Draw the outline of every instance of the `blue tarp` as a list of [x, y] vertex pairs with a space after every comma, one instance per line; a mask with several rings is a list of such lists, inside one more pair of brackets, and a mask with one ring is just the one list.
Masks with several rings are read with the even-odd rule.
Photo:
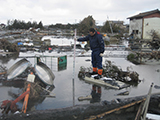
[[22, 42], [18, 42], [17, 45], [23, 45], [23, 43]]

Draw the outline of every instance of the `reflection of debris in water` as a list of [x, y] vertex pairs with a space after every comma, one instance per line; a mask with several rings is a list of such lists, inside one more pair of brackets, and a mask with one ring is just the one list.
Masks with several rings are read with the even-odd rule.
[[87, 100], [91, 100], [92, 98], [92, 96], [90, 95], [86, 95], [88, 96], [82, 96], [78, 97], [79, 102], [80, 101]]
[[2, 85], [5, 86], [13, 87], [18, 88], [23, 88], [24, 86], [24, 82], [27, 80], [24, 78], [18, 78], [16, 79], [7, 81], [7, 80], [2, 81]]
[[129, 91], [126, 91], [122, 92], [115, 95], [129, 95]]
[[4, 74], [7, 70], [8, 69], [4, 66], [0, 65], [0, 76], [3, 72]]
[[[54, 89], [54, 85], [52, 86], [48, 86], [44, 87], [45, 85], [41, 82], [37, 82], [35, 83], [30, 83], [31, 85], [30, 99], [35, 100], [44, 95], [49, 95], [50, 92]], [[24, 92], [27, 88], [28, 82], [26, 80], [24, 87]], [[48, 89], [45, 89], [46, 88]]]
[[156, 85], [153, 87], [156, 89], [160, 89], [160, 86]]
[[4, 66], [0, 65], [0, 81], [4, 81], [6, 78], [7, 68]]
[[92, 61], [90, 59], [86, 59], [85, 61]]

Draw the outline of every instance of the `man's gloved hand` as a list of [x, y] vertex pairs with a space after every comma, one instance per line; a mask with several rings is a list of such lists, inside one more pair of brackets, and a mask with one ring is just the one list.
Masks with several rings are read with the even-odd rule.
[[103, 53], [100, 53], [100, 56], [103, 57], [104, 56]]
[[74, 37], [74, 40], [77, 41], [77, 39], [78, 38]]

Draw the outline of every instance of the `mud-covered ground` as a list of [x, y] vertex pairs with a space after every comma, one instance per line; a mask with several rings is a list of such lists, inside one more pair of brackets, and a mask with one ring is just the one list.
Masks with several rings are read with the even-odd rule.
[[[22, 113], [11, 115], [1, 117], [2, 120], [81, 120], [88, 119], [105, 120], [134, 120], [135, 118], [140, 105], [143, 102], [137, 102], [142, 100], [147, 96], [140, 96], [138, 97], [131, 98], [125, 99], [117, 99], [119, 103], [118, 103], [114, 101], [104, 101], [100, 103], [92, 104], [81, 105], [77, 105], [73, 107], [62, 108], [58, 109], [42, 110], [27, 112], [26, 114]], [[152, 95], [149, 105], [148, 112], [156, 114], [160, 114], [159, 106], [160, 100], [160, 94], [155, 94], [157, 95]], [[137, 103], [135, 104], [131, 105], [133, 104], [131, 103]]]

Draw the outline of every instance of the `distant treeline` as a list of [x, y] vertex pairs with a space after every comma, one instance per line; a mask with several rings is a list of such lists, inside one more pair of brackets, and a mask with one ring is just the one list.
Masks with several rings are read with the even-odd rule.
[[44, 28], [42, 23], [41, 20], [38, 24], [36, 21], [30, 22], [30, 21], [26, 23], [26, 22], [22, 20], [18, 20], [16, 19], [14, 20], [8, 20], [7, 23], [7, 29], [11, 30], [14, 29], [27, 29], [31, 28], [31, 27], [36, 29], [37, 28], [43, 29]]
[[48, 26], [48, 28], [62, 29], [73, 29], [78, 28], [78, 24], [70, 24], [70, 23], [63, 25], [65, 24], [58, 23], [54, 25], [53, 24]]
[[[70, 29], [72, 30], [76, 28], [78, 32], [78, 33], [85, 34], [83, 35], [88, 34], [88, 29], [92, 27], [97, 29], [100, 32], [107, 33], [111, 33], [111, 27], [109, 27], [112, 26], [112, 30], [114, 33], [118, 33], [122, 32], [121, 33], [125, 31], [121, 26], [113, 23], [110, 24], [112, 25], [110, 25], [109, 21], [104, 22], [104, 25], [102, 26], [96, 26], [96, 23], [92, 16], [89, 16], [85, 18], [79, 23], [75, 24], [64, 24], [58, 23], [54, 25], [54, 24], [48, 26], [47, 28], [48, 30], [51, 29]], [[26, 23], [25, 21], [18, 20], [14, 19], [16, 20], [8, 20], [7, 24], [7, 28], [11, 30], [14, 29], [29, 29], [31, 27], [36, 29], [37, 28], [43, 29], [47, 27], [44, 27], [42, 22], [40, 21], [39, 23], [35, 22], [37, 21], [31, 22], [30, 21]]]
[[[32, 27], [33, 28], [38, 29], [36, 28], [44, 29], [43, 23], [40, 21], [38, 24], [36, 21], [32, 22], [28, 21], [27, 24], [25, 21], [21, 20], [14, 19], [16, 20], [9, 20], [8, 19], [6, 28], [10, 30], [17, 29], [28, 29]], [[65, 24], [58, 23], [54, 25], [53, 24], [48, 26], [47, 28], [49, 29], [53, 29], [51, 28], [56, 29], [74, 29], [78, 27], [78, 24], [69, 24], [71, 23]]]

